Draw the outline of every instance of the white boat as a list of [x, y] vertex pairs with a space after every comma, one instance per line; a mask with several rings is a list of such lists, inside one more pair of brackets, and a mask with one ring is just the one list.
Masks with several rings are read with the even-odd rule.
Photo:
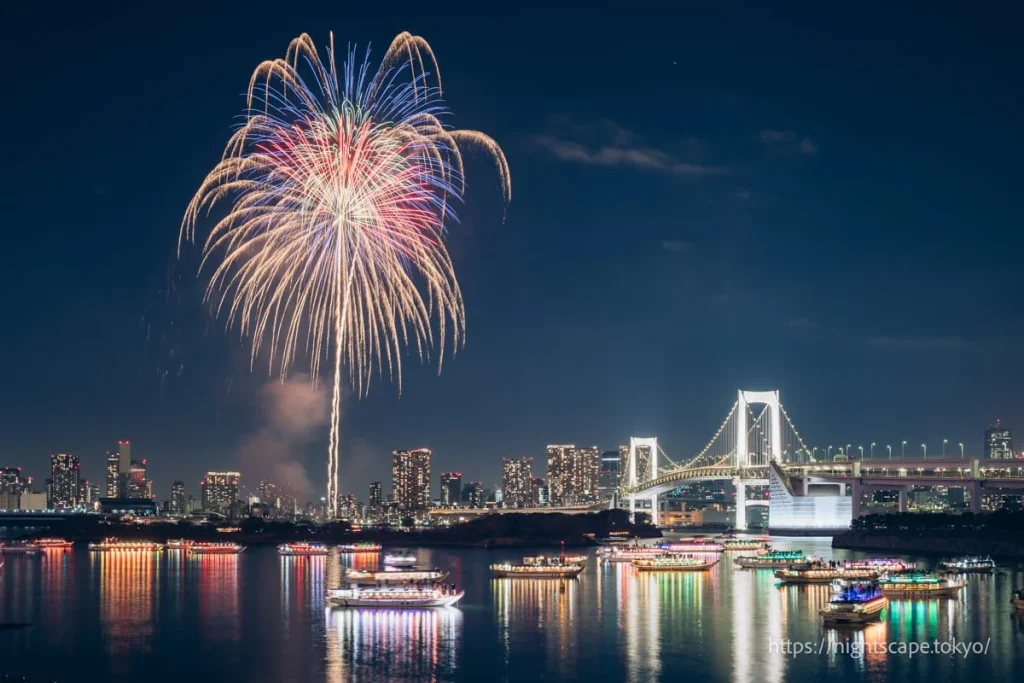
[[310, 556], [327, 555], [329, 551], [326, 545], [319, 543], [297, 542], [283, 543], [278, 545], [278, 553], [282, 555], [291, 556]]
[[184, 550], [193, 545], [194, 541], [183, 539], [169, 539], [166, 544], [166, 548], [169, 550]]
[[341, 552], [346, 553], [360, 553], [379, 552], [381, 549], [381, 545], [374, 542], [357, 542], [359, 543], [347, 544], [340, 544], [338, 547]]
[[995, 563], [991, 557], [985, 556], [976, 557], [975, 556], [958, 558], [953, 560], [940, 562], [940, 567], [945, 571], [951, 573], [968, 573], [991, 572], [995, 569]]
[[825, 624], [863, 624], [878, 619], [882, 611], [888, 604], [888, 599], [884, 596], [876, 582], [872, 581], [848, 581], [840, 580], [833, 583], [833, 596], [829, 603], [819, 612]]
[[638, 559], [648, 559], [668, 554], [670, 552], [664, 548], [653, 546], [636, 546], [615, 546], [602, 553], [602, 557], [608, 562], [632, 562]]
[[393, 587], [380, 587], [332, 589], [327, 591], [326, 602], [332, 607], [405, 608], [431, 608], [450, 607], [456, 605], [464, 595], [464, 591], [456, 591], [432, 586], [420, 587]]
[[122, 540], [114, 538], [108, 538], [100, 542], [92, 542], [88, 544], [89, 550], [96, 552], [153, 552], [163, 550], [164, 545], [160, 543], [148, 541], [136, 541]]
[[499, 563], [490, 565], [491, 574], [498, 578], [560, 578], [564, 579], [577, 577], [584, 569], [584, 564], [579, 562], [573, 562], [561, 557], [523, 557], [523, 564]]
[[877, 582], [884, 596], [893, 599], [922, 599], [956, 597], [966, 583], [949, 578], [941, 578], [931, 574], [922, 575], [900, 575], [884, 577]]
[[352, 585], [370, 586], [380, 584], [410, 584], [437, 583], [443, 581], [450, 573], [446, 570], [437, 569], [427, 570], [412, 570], [395, 569], [383, 571], [369, 571], [351, 570], [345, 575], [345, 580]]
[[239, 554], [245, 550], [245, 546], [231, 542], [211, 542], [209, 543], [195, 543], [188, 546], [188, 552], [192, 554]]
[[386, 565], [396, 567], [413, 567], [416, 563], [416, 556], [411, 554], [386, 553], [383, 559], [383, 563]]
[[73, 546], [73, 542], [62, 538], [41, 538], [36, 540], [33, 542], [42, 549], [55, 549], [70, 550]]

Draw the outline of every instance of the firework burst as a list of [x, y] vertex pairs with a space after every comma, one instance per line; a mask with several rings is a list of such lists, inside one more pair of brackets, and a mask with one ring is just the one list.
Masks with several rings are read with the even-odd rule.
[[252, 364], [266, 350], [270, 369], [286, 376], [298, 355], [309, 355], [313, 377], [319, 377], [323, 361], [329, 363], [333, 388], [329, 443], [327, 497], [330, 515], [336, 513], [341, 386], [345, 373], [359, 396], [365, 395], [374, 374], [386, 374], [401, 387], [402, 351], [411, 347], [422, 362], [437, 348], [439, 371], [448, 342], [455, 351], [463, 341], [465, 326], [463, 299], [443, 237], [464, 190], [463, 147], [474, 146], [488, 153], [497, 165], [505, 201], [510, 200], [510, 177], [505, 157], [496, 142], [480, 132], [455, 130], [445, 125], [439, 72], [433, 51], [424, 39], [404, 33], [395, 38], [376, 70], [349, 50], [339, 72], [332, 38], [324, 60], [306, 33], [292, 41], [284, 58], [261, 63], [251, 77], [244, 121], [228, 141], [222, 160], [210, 171], [186, 209], [178, 245], [196, 240], [199, 219], [221, 203], [228, 207], [202, 241], [202, 266], [211, 274], [206, 296], [217, 312], [252, 340]]

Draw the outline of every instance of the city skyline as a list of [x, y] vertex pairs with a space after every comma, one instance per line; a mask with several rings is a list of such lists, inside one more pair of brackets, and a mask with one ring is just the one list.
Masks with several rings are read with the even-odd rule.
[[[51, 78], [67, 83], [88, 142], [16, 135], [8, 142], [10, 164], [22, 170], [5, 187], [11, 231], [9, 268], [0, 275], [0, 297], [18, 332], [0, 340], [3, 373], [0, 458], [41, 478], [53, 451], [77, 454], [89, 481], [104, 482], [101, 460], [117, 438], [131, 439], [162, 499], [175, 479], [196, 487], [208, 467], [252, 472], [254, 480], [274, 476], [276, 464], [246, 459], [254, 438], [263, 437], [261, 391], [277, 379], [250, 367], [248, 347], [203, 309], [194, 264], [171, 265], [181, 216], [198, 182], [218, 156], [253, 67], [306, 30], [321, 47], [332, 29], [379, 57], [398, 30], [425, 36], [438, 53], [458, 125], [488, 131], [503, 147], [518, 185], [505, 219], [485, 160], [470, 158], [475, 186], [449, 239], [465, 298], [467, 343], [437, 377], [435, 367], [410, 362], [402, 389], [375, 382], [367, 399], [344, 401], [339, 490], [360, 491], [367, 481], [387, 479], [392, 449], [422, 443], [435, 451], [434, 468], [491, 483], [500, 480], [501, 457], [540, 456], [545, 444], [583, 442], [611, 449], [633, 435], [656, 435], [675, 458], [698, 453], [734, 388], [779, 388], [813, 444], [869, 438], [879, 443], [977, 443], [977, 430], [1001, 417], [1009, 426], [1024, 424], [1018, 344], [1024, 321], [1012, 268], [995, 267], [992, 255], [1020, 253], [1019, 210], [1011, 200], [1017, 120], [994, 84], [1014, 79], [1016, 59], [998, 42], [980, 40], [988, 20], [969, 15], [950, 21], [896, 8], [881, 27], [781, 5], [772, 9], [800, 38], [786, 56], [765, 47], [760, 21], [740, 26], [718, 7], [694, 9], [683, 27], [626, 24], [554, 9], [543, 26], [518, 10], [467, 29], [466, 20], [442, 21], [427, 8], [411, 6], [387, 18], [362, 8], [347, 14], [344, 28], [327, 7], [272, 23], [216, 8], [201, 22], [166, 16], [166, 31], [147, 37], [126, 28], [126, 17], [37, 17], [29, 6], [11, 49], [32, 55], [45, 43], [40, 67], [16, 70], [13, 86], [28, 101], [47, 101]], [[127, 54], [172, 54], [188, 43], [189, 58], [156, 64], [150, 78], [83, 81], [77, 75], [104, 71], [115, 43]], [[160, 102], [175, 123], [148, 152], [145, 174], [127, 164], [151, 130], [108, 114], [141, 102]], [[313, 493], [322, 491], [326, 428], [280, 447]], [[608, 74], [629, 74], [651, 106], [607, 96]], [[196, 69], [216, 63], [193, 96], [166, 103], [164, 82], [187, 83]], [[562, 46], [565, 26], [615, 42], [615, 51], [590, 40], [567, 55]], [[57, 109], [37, 110], [38, 130], [58, 130], [67, 120]], [[848, 46], [853, 39], [872, 42], [867, 61], [851, 67]], [[54, 276], [26, 297], [41, 262]], [[931, 39], [954, 47], [935, 53]], [[276, 431], [263, 444], [280, 446]]]

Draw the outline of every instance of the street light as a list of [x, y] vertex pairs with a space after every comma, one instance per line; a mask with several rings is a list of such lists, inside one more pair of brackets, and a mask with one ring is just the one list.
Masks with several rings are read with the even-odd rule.
[[811, 454], [812, 461], [816, 461], [816, 453], [818, 449], [818, 447], [813, 447], [812, 450], [812, 456]]
[[922, 446], [923, 452], [923, 456], [926, 460], [927, 456], [927, 448], [926, 444], [923, 443]]
[[904, 440], [902, 441], [901, 450], [901, 458], [902, 460], [905, 456], [905, 447], [908, 441]]
[[874, 448], [876, 445], [875, 441], [870, 444], [870, 459], [872, 459], [873, 461], [874, 456], [873, 454]]
[[964, 445], [961, 441], [959, 444], [961, 456], [961, 459], [965, 458], [964, 457]]
[[830, 444], [827, 448], [827, 453], [826, 458], [827, 460], [831, 460], [831, 451], [832, 447]]
[[891, 445], [886, 445], [886, 447], [888, 451], [888, 456], [891, 461], [892, 458], [892, 449]]
[[860, 452], [860, 458], [862, 462], [864, 460], [863, 455], [863, 453], [864, 449], [862, 445], [858, 447]]
[[845, 454], [849, 460], [849, 458], [851, 448], [851, 444], [848, 444], [846, 445]]
[[943, 439], [942, 457], [945, 458], [946, 452], [946, 445], [948, 440], [947, 439]]

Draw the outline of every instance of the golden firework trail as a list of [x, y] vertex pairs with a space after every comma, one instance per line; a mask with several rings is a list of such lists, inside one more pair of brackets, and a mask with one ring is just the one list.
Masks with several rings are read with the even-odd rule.
[[445, 114], [436, 57], [426, 40], [404, 32], [394, 39], [376, 71], [350, 49], [339, 72], [332, 33], [325, 60], [306, 33], [291, 41], [284, 58], [261, 62], [250, 79], [244, 121], [229, 139], [222, 158], [207, 175], [186, 210], [179, 238], [179, 255], [184, 241], [195, 242], [199, 220], [220, 203], [228, 206], [203, 239], [201, 269], [211, 272], [206, 298], [243, 336], [252, 337], [252, 367], [262, 349], [268, 351], [269, 367], [285, 377], [299, 354], [309, 354], [313, 378], [319, 377], [322, 360], [331, 363], [333, 385], [328, 459], [327, 498], [330, 517], [336, 514], [341, 388], [344, 367], [358, 396], [365, 395], [374, 374], [388, 373], [401, 391], [402, 351], [414, 347], [422, 363], [436, 345], [440, 372], [447, 340], [455, 351], [462, 343], [466, 325], [463, 299], [444, 240], [446, 220], [455, 220], [453, 205], [460, 203], [464, 189], [463, 146], [479, 147], [497, 163], [505, 202], [510, 199], [510, 175], [502, 149], [489, 137], [476, 131], [453, 130], [441, 122]]

